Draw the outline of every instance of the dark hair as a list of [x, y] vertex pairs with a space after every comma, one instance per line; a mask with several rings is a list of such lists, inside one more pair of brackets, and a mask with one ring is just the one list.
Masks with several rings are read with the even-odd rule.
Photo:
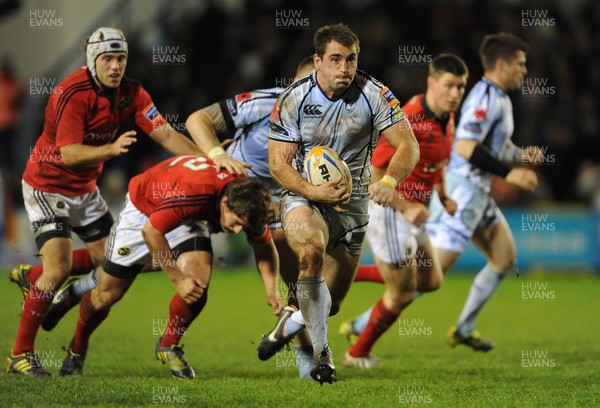
[[271, 194], [263, 182], [255, 178], [245, 177], [244, 178], [236, 179], [227, 184], [222, 195], [228, 197], [226, 206], [238, 216], [249, 221], [249, 229], [254, 230], [266, 224], [267, 220], [269, 206], [271, 199]]
[[469, 71], [467, 66], [463, 60], [455, 54], [447, 53], [443, 53], [438, 55], [433, 59], [429, 65], [429, 75], [437, 78], [444, 73], [450, 73], [456, 76], [468, 75]]
[[515, 57], [516, 52], [519, 51], [528, 52], [529, 48], [527, 44], [523, 40], [516, 36], [508, 33], [501, 32], [501, 33], [486, 35], [481, 44], [479, 50], [479, 54], [484, 70], [489, 71], [493, 70], [495, 64], [498, 59], [501, 59], [507, 62], [511, 62]]
[[298, 75], [303, 71], [306, 69], [310, 69], [310, 70], [314, 69], [314, 64], [313, 57], [312, 55], [303, 58], [298, 65], [296, 72], [296, 75]]
[[360, 50], [360, 41], [354, 32], [346, 25], [342, 23], [339, 23], [334, 25], [326, 25], [318, 29], [314, 35], [313, 42], [315, 53], [322, 58], [325, 52], [326, 46], [333, 40], [348, 48], [350, 48], [355, 45], [358, 54]]

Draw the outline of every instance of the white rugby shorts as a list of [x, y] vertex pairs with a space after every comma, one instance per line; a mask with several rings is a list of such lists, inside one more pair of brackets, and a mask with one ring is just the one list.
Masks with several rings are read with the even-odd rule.
[[454, 216], [450, 216], [443, 207], [435, 190], [430, 203], [430, 216], [426, 225], [433, 246], [447, 250], [461, 253], [464, 249], [476, 230], [484, 230], [499, 223], [504, 217], [494, 200], [485, 190], [452, 173], [446, 173], [446, 188], [448, 196], [457, 202], [457, 210]]
[[406, 220], [401, 212], [390, 206], [384, 207], [369, 200], [369, 212], [370, 218], [369, 225], [367, 229], [367, 237], [372, 251], [375, 256], [384, 262], [398, 267], [402, 267], [415, 256], [418, 247], [427, 241], [428, 235], [424, 224], [418, 227]]
[[[142, 265], [151, 263], [151, 258], [149, 250], [142, 236], [142, 229], [148, 220], [148, 217], [136, 208], [130, 200], [128, 193], [125, 202], [118, 217], [111, 230], [109, 238], [106, 246], [105, 256], [105, 260], [122, 267], [129, 267], [135, 265]], [[198, 237], [206, 238], [210, 238], [209, 228], [206, 221], [198, 221], [183, 224], [164, 235], [167, 240], [171, 249], [184, 242]]]

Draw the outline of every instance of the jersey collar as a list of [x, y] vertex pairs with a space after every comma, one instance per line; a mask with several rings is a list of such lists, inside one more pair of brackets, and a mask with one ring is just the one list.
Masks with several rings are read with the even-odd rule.
[[103, 97], [109, 100], [112, 111], [116, 101], [117, 97], [118, 89], [110, 89], [106, 90], [100, 86], [98, 84], [94, 79], [90, 71], [86, 67], [86, 72], [92, 84], [94, 90], [99, 97]]
[[498, 85], [490, 79], [484, 75], [483, 77], [482, 75], [481, 81], [493, 87], [503, 96], [507, 95], [506, 94], [504, 90]]
[[446, 123], [447, 124], [450, 117], [450, 113], [444, 118], [437, 117], [427, 104], [425, 95], [424, 93], [420, 99], [420, 100], [426, 115], [441, 123], [445, 128]]

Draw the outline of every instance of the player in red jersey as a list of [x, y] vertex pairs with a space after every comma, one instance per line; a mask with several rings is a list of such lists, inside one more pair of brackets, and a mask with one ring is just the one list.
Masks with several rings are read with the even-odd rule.
[[[57, 290], [69, 275], [89, 272], [93, 267], [101, 264], [106, 240], [113, 221], [107, 206], [96, 185], [105, 161], [126, 153], [136, 140], [136, 131], [129, 131], [119, 135], [117, 131], [126, 119], [133, 118], [141, 129], [173, 154], [200, 153], [198, 149], [191, 141], [168, 125], [140, 83], [124, 75], [128, 57], [128, 46], [122, 30], [104, 27], [96, 30], [86, 42], [87, 67], [82, 67], [70, 75], [56, 87], [47, 104], [43, 131], [30, 155], [22, 180], [25, 205], [43, 264], [35, 267], [27, 277], [22, 265], [11, 272], [11, 279], [18, 282], [26, 296], [15, 345], [7, 359], [7, 371], [27, 375], [50, 375], [40, 365], [34, 354], [34, 343], [37, 332]], [[72, 252], [71, 229], [84, 241], [86, 248]]]
[[267, 291], [267, 301], [277, 313], [286, 304], [275, 295], [278, 276], [278, 257], [269, 229], [266, 225], [270, 194], [260, 180], [230, 174], [227, 170], [220, 171], [210, 159], [196, 155], [183, 155], [165, 160], [131, 180], [124, 206], [111, 230], [102, 267], [98, 268], [98, 286], [82, 296], [75, 333], [60, 371], [61, 375], [81, 374], [91, 334], [107, 316], [111, 307], [125, 294], [139, 272], [150, 262], [154, 269], [164, 271], [175, 285], [176, 292], [170, 304], [168, 324], [156, 347], [156, 357], [169, 364], [173, 377], [192, 380], [196, 375], [184, 358], [179, 342], [184, 333], [206, 304], [208, 287], [212, 269], [212, 249], [210, 241], [210, 231], [221, 231], [237, 233], [245, 231], [255, 254], [257, 267]]
[[[456, 209], [456, 203], [445, 195], [443, 180], [444, 167], [449, 158], [453, 141], [455, 112], [458, 108], [465, 91], [468, 70], [463, 60], [452, 54], [441, 54], [432, 60], [429, 66], [426, 95], [415, 95], [403, 108], [420, 146], [420, 159], [410, 176], [397, 186], [398, 193], [391, 207], [383, 207], [373, 202], [369, 203], [370, 222], [366, 233], [376, 260], [376, 265], [359, 267], [355, 280], [374, 280], [386, 283], [386, 291], [377, 304], [357, 318], [342, 325], [339, 332], [348, 336], [353, 345], [345, 355], [344, 364], [349, 367], [371, 368], [380, 361], [370, 353], [375, 342], [393, 323], [414, 298], [417, 290], [422, 293], [436, 290], [443, 281], [442, 269], [435, 256], [424, 224], [429, 214], [427, 208], [434, 186], [447, 212], [452, 214]], [[373, 179], [378, 179], [384, 174], [395, 150], [384, 140], [380, 141], [373, 155], [371, 170]]]

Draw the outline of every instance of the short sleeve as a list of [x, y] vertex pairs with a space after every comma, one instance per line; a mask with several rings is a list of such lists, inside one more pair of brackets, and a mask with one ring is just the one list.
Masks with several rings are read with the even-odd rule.
[[137, 124], [146, 134], [150, 134], [155, 129], [162, 127], [167, 123], [156, 107], [147, 91], [140, 85], [135, 94], [135, 108], [136, 106], [135, 120]]
[[387, 128], [401, 120], [406, 116], [402, 109], [399, 100], [394, 95], [392, 91], [386, 87], [382, 87], [373, 99], [373, 106], [375, 119], [374, 123], [376, 128], [381, 132]]
[[301, 140], [299, 128], [298, 107], [293, 97], [289, 92], [284, 92], [278, 99], [273, 107], [270, 119], [270, 139], [279, 141], [299, 143]]
[[232, 98], [229, 98], [219, 103], [221, 109], [229, 130], [234, 130], [243, 128], [249, 126], [266, 118], [271, 114], [274, 102], [278, 94], [268, 90], [248, 92], [238, 94]]
[[492, 104], [491, 100], [492, 96], [488, 94], [481, 95], [477, 92], [472, 91], [462, 108], [460, 121], [455, 133], [455, 139], [461, 139], [476, 140], [482, 143], [494, 124], [494, 113], [490, 108]]

